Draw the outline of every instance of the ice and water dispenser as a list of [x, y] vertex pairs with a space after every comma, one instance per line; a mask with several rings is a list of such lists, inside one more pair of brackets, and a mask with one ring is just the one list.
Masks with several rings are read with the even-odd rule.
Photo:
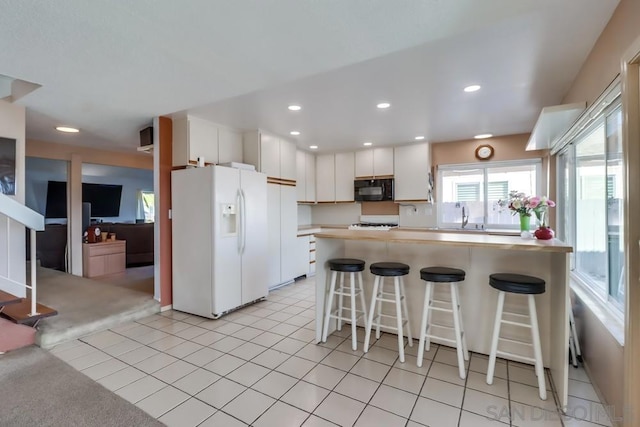
[[220, 205], [221, 217], [221, 232], [222, 236], [235, 236], [237, 233], [237, 211], [236, 204], [230, 203], [224, 203]]

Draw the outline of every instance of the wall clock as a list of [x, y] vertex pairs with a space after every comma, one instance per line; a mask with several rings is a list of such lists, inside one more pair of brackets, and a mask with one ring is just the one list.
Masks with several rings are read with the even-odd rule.
[[482, 160], [486, 160], [490, 159], [493, 155], [494, 153], [494, 149], [491, 145], [485, 144], [477, 147], [475, 151], [475, 155], [477, 159]]

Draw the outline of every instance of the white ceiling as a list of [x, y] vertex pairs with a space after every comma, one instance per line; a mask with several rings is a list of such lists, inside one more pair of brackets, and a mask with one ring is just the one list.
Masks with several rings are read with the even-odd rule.
[[[100, 2], [81, 0], [62, 0], [54, 2], [26, 2], [22, 0], [0, 0], [0, 73], [43, 86], [16, 102], [27, 107], [27, 137], [132, 152], [138, 144], [138, 131], [150, 123], [154, 116], [186, 112], [232, 127], [247, 129], [262, 128], [283, 135], [294, 129], [303, 133], [293, 138], [303, 148], [315, 143], [323, 150], [354, 149], [367, 139], [379, 146], [407, 142], [420, 133], [432, 142], [466, 139], [478, 133], [508, 134], [530, 132], [542, 107], [559, 103], [620, 0], [324, 0], [190, 0], [185, 2], [149, 0]], [[53, 130], [59, 124], [79, 127], [82, 133], [68, 136]], [[463, 86], [478, 82], [484, 89], [471, 95], [462, 92]], [[374, 105], [384, 99], [393, 105], [386, 111], [377, 110]], [[289, 103], [300, 103], [304, 110], [294, 113], [286, 110]]]

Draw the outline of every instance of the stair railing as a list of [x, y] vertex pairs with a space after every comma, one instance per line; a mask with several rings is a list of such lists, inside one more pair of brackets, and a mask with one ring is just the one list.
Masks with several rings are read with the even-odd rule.
[[[31, 291], [31, 309], [30, 316], [37, 315], [36, 306], [37, 287], [36, 274], [36, 231], [44, 231], [44, 216], [38, 213], [0, 192], [0, 213], [30, 229], [30, 281], [31, 285], [20, 283], [13, 280], [8, 277], [2, 276], [5, 279], [15, 284], [25, 287]], [[7, 239], [7, 254], [10, 253], [9, 243], [10, 239]]]

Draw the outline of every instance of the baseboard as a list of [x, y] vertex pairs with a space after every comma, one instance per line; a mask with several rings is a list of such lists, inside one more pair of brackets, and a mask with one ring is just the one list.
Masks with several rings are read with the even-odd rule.
[[166, 306], [164, 306], [160, 308], [160, 312], [164, 312], [167, 311], [172, 310], [172, 304]]

